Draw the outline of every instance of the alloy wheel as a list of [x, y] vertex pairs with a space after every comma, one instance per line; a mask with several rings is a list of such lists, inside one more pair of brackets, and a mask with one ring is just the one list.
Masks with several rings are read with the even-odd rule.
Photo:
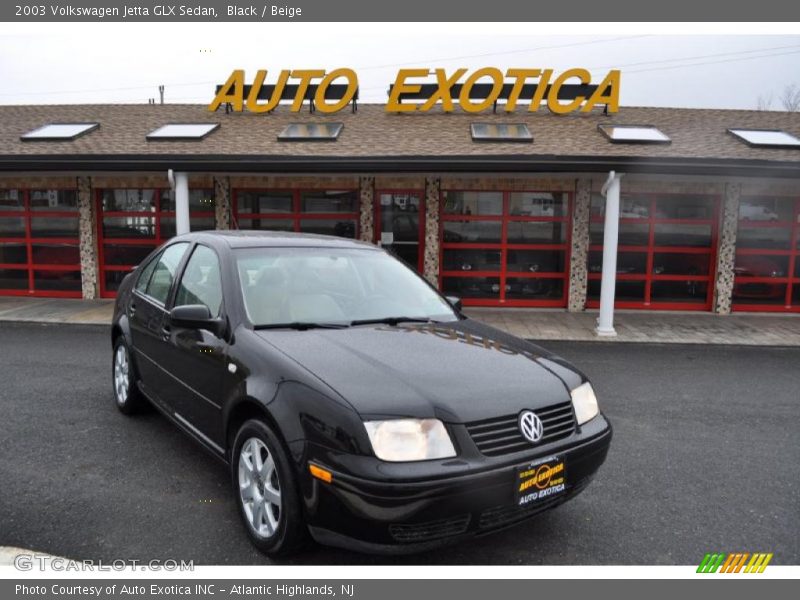
[[280, 522], [282, 499], [280, 484], [274, 458], [262, 440], [253, 436], [244, 442], [240, 450], [238, 466], [238, 479], [241, 502], [249, 525], [256, 534], [264, 539], [274, 536]]
[[127, 349], [122, 343], [117, 348], [114, 361], [114, 387], [116, 399], [119, 405], [123, 405], [127, 401], [129, 392], [129, 380], [130, 366]]

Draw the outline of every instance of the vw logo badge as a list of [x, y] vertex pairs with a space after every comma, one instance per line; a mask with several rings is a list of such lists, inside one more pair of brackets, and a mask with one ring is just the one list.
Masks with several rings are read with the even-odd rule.
[[536, 443], [541, 439], [543, 434], [543, 425], [541, 419], [532, 411], [526, 410], [521, 413], [519, 420], [519, 427], [522, 434], [529, 442]]

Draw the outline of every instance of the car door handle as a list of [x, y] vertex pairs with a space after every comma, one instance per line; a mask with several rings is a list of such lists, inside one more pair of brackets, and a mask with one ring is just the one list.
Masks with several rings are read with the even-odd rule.
[[161, 330], [162, 334], [162, 338], [167, 342], [170, 338], [171, 333], [171, 329], [169, 325], [164, 325]]
[[135, 315], [136, 311], [136, 306], [135, 302], [131, 301], [129, 305], [129, 316], [132, 317]]

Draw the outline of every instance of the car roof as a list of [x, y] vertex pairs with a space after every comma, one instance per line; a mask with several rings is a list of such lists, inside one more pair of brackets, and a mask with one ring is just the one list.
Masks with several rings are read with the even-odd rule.
[[266, 247], [322, 247], [378, 250], [375, 245], [365, 242], [333, 236], [317, 234], [274, 231], [246, 230], [214, 230], [193, 232], [176, 237], [175, 240], [202, 241], [209, 243], [223, 244], [231, 248]]

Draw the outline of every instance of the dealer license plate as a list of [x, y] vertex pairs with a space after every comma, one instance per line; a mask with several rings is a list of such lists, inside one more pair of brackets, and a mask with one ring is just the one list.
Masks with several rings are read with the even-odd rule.
[[564, 457], [554, 455], [546, 457], [518, 467], [515, 471], [515, 504], [520, 507], [531, 505], [564, 493], [566, 489], [566, 466]]

